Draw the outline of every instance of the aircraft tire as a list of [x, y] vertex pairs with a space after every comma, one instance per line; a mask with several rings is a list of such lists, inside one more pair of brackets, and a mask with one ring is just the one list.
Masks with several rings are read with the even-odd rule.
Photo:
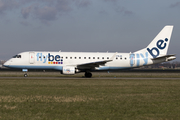
[[92, 77], [92, 73], [88, 72], [86, 72], [85, 75], [86, 78], [91, 78]]
[[28, 77], [28, 75], [26, 74], [24, 74], [24, 77]]

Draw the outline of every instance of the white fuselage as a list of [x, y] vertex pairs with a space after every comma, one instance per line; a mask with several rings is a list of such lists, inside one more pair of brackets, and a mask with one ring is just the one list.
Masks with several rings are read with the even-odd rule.
[[[42, 51], [36, 52], [38, 51], [34, 52], [33, 51], [31, 52], [25, 52], [18, 54], [21, 57], [16, 57], [12, 58], [8, 61], [5, 64], [5, 66], [13, 68], [28, 69], [49, 69], [62, 70], [62, 67], [65, 66], [72, 66], [76, 68], [79, 65], [101, 61], [110, 60], [114, 54], [116, 54], [112, 61], [108, 62], [103, 65], [98, 66], [100, 67], [94, 67], [96, 68], [91, 70], [116, 70], [128, 68], [137, 67], [145, 65], [153, 64], [153, 62], [152, 60], [148, 58], [148, 53], [147, 56], [142, 54], [136, 53], [137, 54], [125, 53], [102, 53], [96, 52], [98, 53], [88, 52], [40, 52]], [[81, 67], [81, 69], [91, 69], [88, 67]]]

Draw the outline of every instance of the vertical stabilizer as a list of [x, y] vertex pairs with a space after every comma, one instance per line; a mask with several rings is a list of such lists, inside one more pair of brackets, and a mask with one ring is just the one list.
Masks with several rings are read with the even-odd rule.
[[169, 45], [170, 41], [173, 28], [173, 26], [165, 26], [160, 32], [147, 47], [143, 49], [136, 52], [134, 53], [144, 53], [149, 52], [147, 53], [151, 56], [149, 57], [156, 58], [167, 54], [167, 52]]

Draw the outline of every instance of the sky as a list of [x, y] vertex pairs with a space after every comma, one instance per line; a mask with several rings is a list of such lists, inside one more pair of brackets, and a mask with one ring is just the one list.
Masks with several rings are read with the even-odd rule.
[[176, 54], [176, 61], [180, 61], [179, 47], [180, 43], [180, 33], [179, 35], [180, 27], [180, 0], [109, 0], [0, 0], [0, 60], [7, 60], [18, 53], [26, 51], [54, 51], [77, 52], [127, 52], [127, 53], [136, 51], [146, 47], [160, 31], [165, 25], [174, 25], [174, 28], [169, 47], [168, 54]]

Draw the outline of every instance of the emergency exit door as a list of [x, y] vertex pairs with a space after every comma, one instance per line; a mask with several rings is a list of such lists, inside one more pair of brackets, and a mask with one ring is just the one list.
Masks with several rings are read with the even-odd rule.
[[132, 68], [135, 63], [135, 54], [130, 54], [130, 64]]

